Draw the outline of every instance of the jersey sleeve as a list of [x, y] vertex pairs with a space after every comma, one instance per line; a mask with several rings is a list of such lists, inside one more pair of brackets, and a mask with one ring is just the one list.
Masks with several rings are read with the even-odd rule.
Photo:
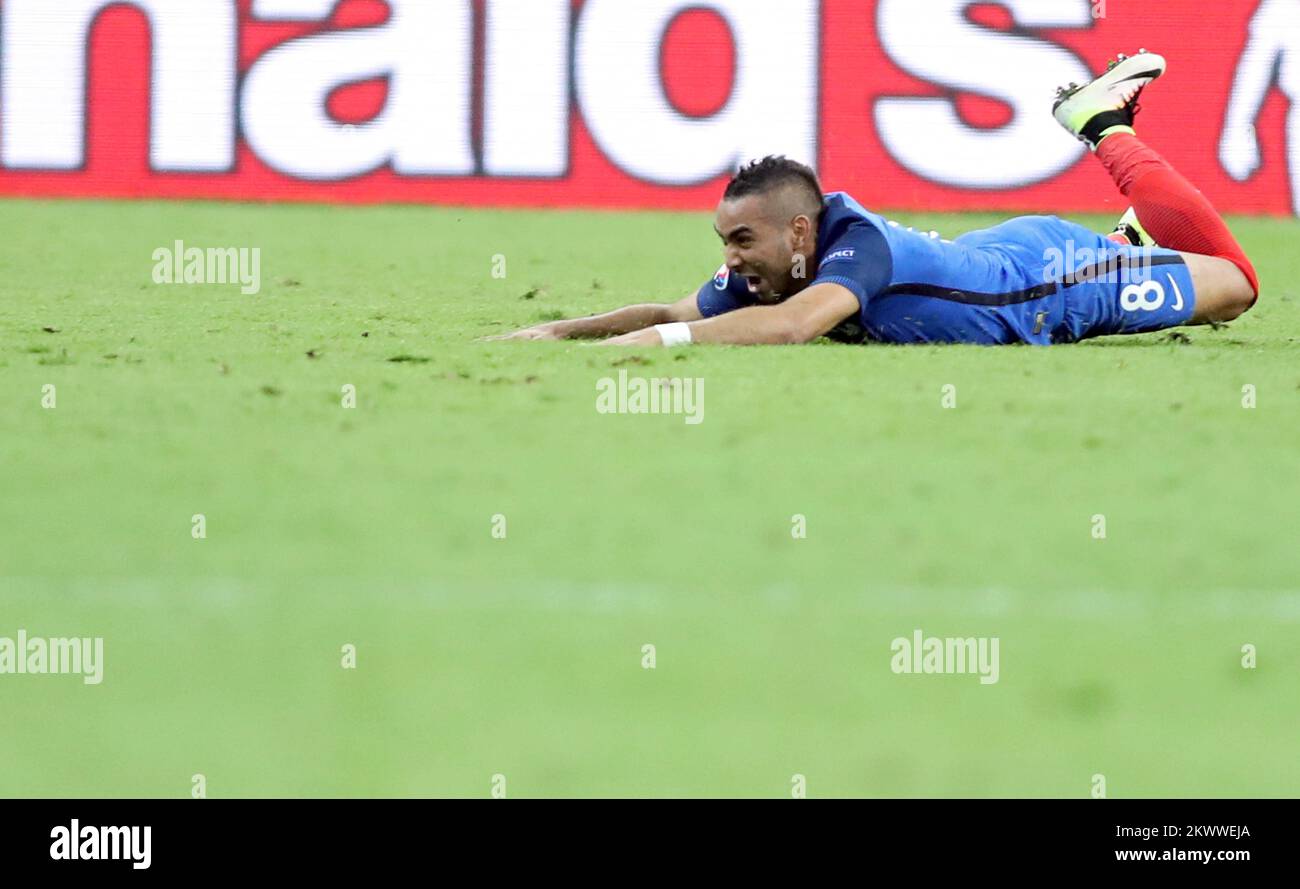
[[707, 318], [752, 305], [754, 302], [744, 277], [730, 274], [729, 269], [724, 265], [718, 271], [714, 278], [699, 289], [696, 299], [698, 309], [703, 317]]
[[833, 283], [844, 287], [854, 293], [864, 310], [869, 300], [889, 286], [893, 273], [893, 263], [887, 240], [882, 232], [867, 221], [853, 223], [827, 246], [812, 284]]

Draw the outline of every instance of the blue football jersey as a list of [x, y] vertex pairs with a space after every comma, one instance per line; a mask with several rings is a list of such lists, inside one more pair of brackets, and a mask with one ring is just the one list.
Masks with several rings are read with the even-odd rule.
[[[1006, 344], [1067, 342], [1098, 335], [1158, 329], [1183, 323], [1190, 317], [1194, 297], [1190, 277], [1178, 254], [1169, 251], [1122, 247], [1091, 231], [1055, 217], [1022, 217], [950, 240], [906, 228], [869, 211], [843, 192], [827, 194], [818, 230], [816, 269], [811, 285], [831, 282], [847, 288], [858, 299], [859, 311], [827, 334], [830, 338], [849, 342]], [[696, 294], [700, 314], [709, 317], [756, 303], [743, 277], [731, 275], [725, 266]], [[1153, 266], [1165, 273], [1156, 284], [1143, 284], [1143, 303], [1129, 297], [1142, 272], [1151, 277]], [[1151, 288], [1170, 289], [1170, 302], [1157, 301]], [[1157, 307], [1134, 315], [1127, 306]]]

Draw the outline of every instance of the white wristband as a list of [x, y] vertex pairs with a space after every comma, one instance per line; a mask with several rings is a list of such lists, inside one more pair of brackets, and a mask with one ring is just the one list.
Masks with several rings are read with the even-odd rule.
[[665, 347], [670, 347], [693, 343], [692, 336], [689, 324], [682, 322], [656, 325], [654, 329], [658, 332]]

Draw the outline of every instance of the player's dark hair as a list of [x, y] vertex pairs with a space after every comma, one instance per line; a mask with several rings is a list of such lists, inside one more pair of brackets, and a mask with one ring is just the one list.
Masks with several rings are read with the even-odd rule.
[[810, 167], [781, 155], [770, 155], [742, 166], [730, 181], [724, 193], [724, 199], [734, 199], [756, 194], [766, 193], [777, 188], [792, 185], [802, 188], [820, 208], [825, 199], [817, 175]]

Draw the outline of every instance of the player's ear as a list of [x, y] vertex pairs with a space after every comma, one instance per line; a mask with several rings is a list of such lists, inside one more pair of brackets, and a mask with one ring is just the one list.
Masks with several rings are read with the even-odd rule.
[[792, 227], [795, 238], [796, 246], [801, 246], [809, 243], [812, 231], [812, 223], [810, 218], [804, 214], [800, 214], [793, 219], [792, 223]]

